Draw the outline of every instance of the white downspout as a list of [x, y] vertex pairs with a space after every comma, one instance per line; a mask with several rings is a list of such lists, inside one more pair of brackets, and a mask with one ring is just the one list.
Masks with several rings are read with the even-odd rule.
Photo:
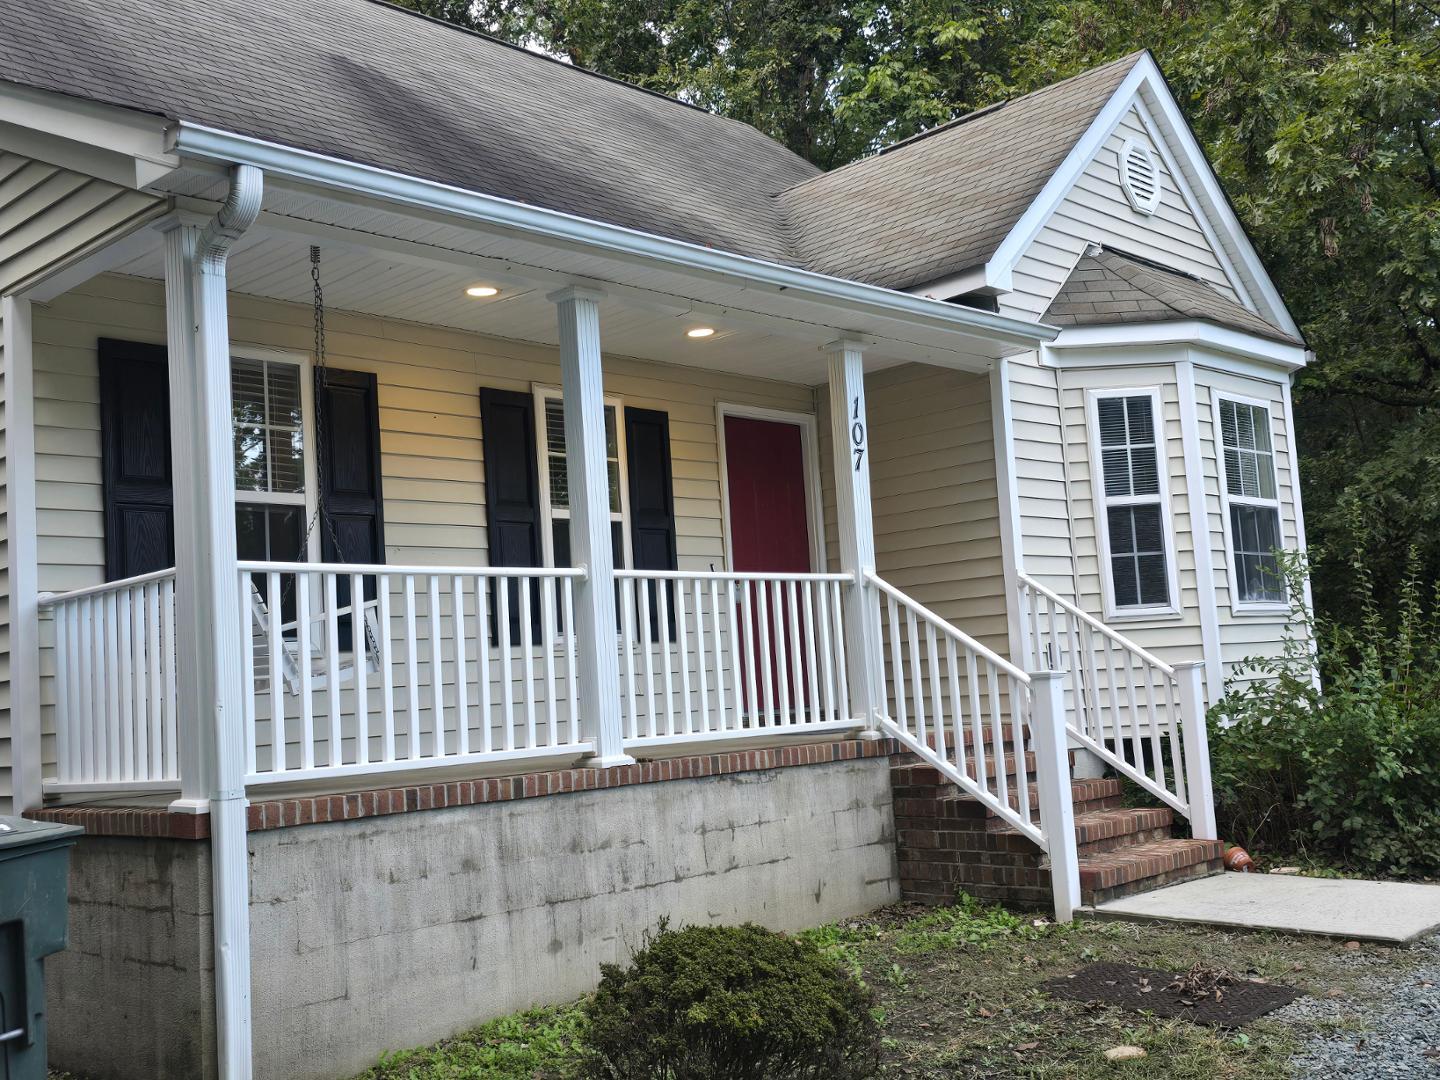
[[226, 203], [209, 222], [177, 221], [167, 233], [167, 297], [171, 387], [177, 581], [177, 626], [180, 643], [180, 716], [189, 722], [180, 729], [182, 804], [210, 815], [218, 1072], [222, 1080], [250, 1080], [252, 1072], [248, 858], [245, 783], [244, 688], [239, 665], [243, 612], [238, 584], [226, 264], [231, 247], [259, 216], [263, 193], [263, 173], [253, 165], [235, 165]]

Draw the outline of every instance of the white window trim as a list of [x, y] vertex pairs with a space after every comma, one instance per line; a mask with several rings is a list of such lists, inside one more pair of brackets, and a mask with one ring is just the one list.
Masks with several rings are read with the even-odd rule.
[[[557, 519], [550, 500], [548, 445], [545, 428], [547, 399], [563, 400], [562, 388], [555, 385], [534, 383], [531, 388], [534, 402], [535, 440], [540, 498], [543, 565], [554, 569], [553, 523]], [[612, 511], [609, 520], [620, 523], [624, 567], [634, 566], [631, 548], [631, 523], [628, 486], [628, 460], [625, 436], [624, 398], [605, 394], [603, 404], [614, 409], [616, 422], [618, 481], [620, 508], [618, 516]], [[570, 520], [570, 510], [561, 514], [561, 520]]]
[[[1278, 459], [1275, 437], [1275, 410], [1273, 402], [1229, 392], [1217, 387], [1211, 387], [1211, 402], [1214, 448], [1225, 550], [1226, 577], [1231, 611], [1233, 616], [1287, 614], [1290, 609], [1289, 601], [1245, 601], [1240, 599], [1235, 561], [1235, 547], [1230, 515], [1231, 503], [1247, 506], [1274, 508], [1277, 516], [1277, 533], [1282, 551], [1286, 548], [1286, 540], [1283, 508], [1281, 504]], [[1268, 418], [1271, 443], [1271, 465], [1276, 497], [1269, 499], [1233, 496], [1229, 493], [1221, 415], [1222, 400], [1263, 409]]]
[[719, 402], [716, 407], [718, 461], [721, 489], [722, 529], [725, 569], [733, 569], [733, 553], [726, 449], [725, 418], [731, 416], [791, 424], [800, 428], [810, 544], [812, 572], [825, 572], [827, 567], [823, 510], [820, 504], [821, 486], [817, 449], [817, 433], [816, 418], [813, 414], [780, 410], [742, 404]]
[[[1089, 447], [1092, 512], [1099, 558], [1098, 572], [1101, 583], [1105, 621], [1142, 621], [1181, 617], [1179, 586], [1170, 487], [1170, 465], [1161, 387], [1145, 386], [1095, 388], [1086, 390], [1086, 416]], [[1148, 505], [1158, 500], [1161, 511], [1161, 524], [1166, 562], [1166, 578], [1169, 600], [1167, 604], [1118, 607], [1115, 601], [1107, 509], [1113, 505]], [[1098, 420], [1098, 404], [1104, 398], [1149, 396], [1155, 427], [1158, 496], [1106, 497], [1104, 489], [1103, 458]]]
[[[304, 499], [296, 499], [293, 493], [258, 492], [235, 489], [235, 502], [237, 510], [240, 504], [304, 506], [304, 515], [302, 523], [305, 562], [320, 562], [320, 527], [309, 528], [317, 513], [318, 483], [315, 438], [313, 359], [309, 354], [244, 343], [230, 342], [230, 355], [232, 365], [235, 358], [291, 364], [299, 368], [301, 405], [302, 443], [304, 454]], [[234, 427], [232, 418], [231, 424], [232, 444]]]

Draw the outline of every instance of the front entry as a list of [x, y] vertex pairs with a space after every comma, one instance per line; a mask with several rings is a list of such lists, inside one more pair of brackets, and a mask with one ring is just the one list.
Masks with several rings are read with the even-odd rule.
[[[738, 572], [803, 573], [813, 570], [803, 430], [797, 423], [728, 415], [724, 417], [724, 431], [731, 569]], [[791, 611], [797, 600], [794, 586], [755, 583], [745, 590], [744, 637], [755, 663], [745, 665], [746, 678], [741, 680], [751, 724], [789, 720], [805, 697], [807, 642], [795, 635], [804, 633], [800, 610]]]
[[724, 417], [724, 428], [730, 536], [730, 564], [733, 571], [810, 572], [812, 567], [803, 431], [799, 424], [729, 415]]

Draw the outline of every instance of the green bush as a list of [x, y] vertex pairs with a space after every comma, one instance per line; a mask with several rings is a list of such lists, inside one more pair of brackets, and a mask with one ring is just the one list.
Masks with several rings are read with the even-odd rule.
[[[1281, 657], [1245, 661], [1241, 675], [1258, 681], [1234, 680], [1212, 711], [1211, 746], [1220, 834], [1261, 854], [1307, 856], [1362, 873], [1404, 876], [1440, 876], [1440, 591], [1427, 598], [1413, 574], [1384, 607], [1373, 594], [1361, 559], [1351, 566], [1363, 586], [1355, 601], [1353, 623], [1312, 622], [1302, 604], [1304, 567], [1290, 556], [1285, 568], [1293, 609]], [[1317, 653], [1321, 685], [1313, 680]]]
[[877, 1068], [878, 1031], [867, 990], [813, 942], [784, 936], [753, 925], [730, 927], [688, 927], [670, 932], [664, 926], [633, 958], [629, 969], [605, 964], [597, 993], [585, 1004], [589, 1075], [610, 1080], [853, 1080], [874, 1075]]

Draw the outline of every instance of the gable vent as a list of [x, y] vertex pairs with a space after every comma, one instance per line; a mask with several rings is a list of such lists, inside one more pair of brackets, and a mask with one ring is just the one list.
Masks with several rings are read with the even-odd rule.
[[1155, 157], [1147, 146], [1133, 139], [1126, 139], [1119, 152], [1119, 170], [1122, 187], [1129, 202], [1136, 211], [1148, 215], [1154, 213], [1160, 201], [1161, 191], [1159, 170]]

